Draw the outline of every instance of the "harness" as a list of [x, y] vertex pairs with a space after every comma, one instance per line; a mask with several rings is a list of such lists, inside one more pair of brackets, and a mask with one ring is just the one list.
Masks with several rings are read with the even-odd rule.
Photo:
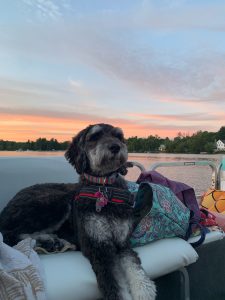
[[79, 192], [80, 193], [75, 196], [75, 201], [80, 202], [84, 202], [87, 200], [91, 200], [96, 202], [96, 211], [101, 213], [101, 209], [109, 203], [111, 203], [115, 205], [126, 205], [130, 207], [134, 207], [134, 196], [127, 190], [122, 189], [109, 186], [105, 186], [103, 182], [103, 185], [101, 186], [90, 185], [82, 187]]

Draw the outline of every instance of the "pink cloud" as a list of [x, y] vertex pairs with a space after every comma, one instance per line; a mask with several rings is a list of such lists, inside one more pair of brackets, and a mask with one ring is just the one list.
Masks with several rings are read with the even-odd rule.
[[[16, 111], [4, 109], [3, 111], [1, 108], [0, 115], [0, 122], [1, 134], [0, 139], [15, 140], [19, 141], [34, 140], [40, 137], [52, 138], [56, 138], [61, 141], [70, 140], [77, 132], [90, 124], [101, 123], [108, 123], [123, 128], [126, 137], [134, 136], [145, 137], [158, 134], [161, 137], [175, 137], [179, 131], [184, 132], [192, 133], [198, 130], [209, 130], [210, 126], [214, 132], [219, 129], [220, 124], [223, 125], [224, 115], [220, 115], [221, 122], [213, 122], [206, 128], [202, 125], [196, 125], [195, 123], [188, 125], [180, 125], [179, 122], [173, 122], [177, 118], [174, 116], [166, 120], [173, 123], [170, 125], [165, 125], [154, 122], [154, 118], [152, 118], [153, 121], [145, 123], [139, 119], [133, 121], [122, 118], [111, 118], [95, 115], [68, 113], [62, 113], [51, 111], [34, 111], [24, 110]], [[157, 120], [161, 121], [162, 116], [157, 116]], [[148, 116], [144, 115], [144, 119]]]

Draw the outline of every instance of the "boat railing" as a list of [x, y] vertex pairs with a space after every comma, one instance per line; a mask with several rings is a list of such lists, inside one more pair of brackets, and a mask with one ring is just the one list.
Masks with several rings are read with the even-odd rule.
[[211, 188], [213, 189], [217, 189], [220, 187], [220, 183], [219, 168], [217, 168], [216, 164], [211, 161], [207, 161], [201, 160], [203, 161], [188, 161], [170, 162], [158, 162], [154, 163], [150, 166], [149, 170], [155, 170], [160, 167], [181, 167], [200, 166], [208, 166], [210, 167], [212, 171]]
[[127, 168], [131, 168], [135, 167], [139, 168], [141, 172], [142, 172], [146, 171], [145, 167], [140, 163], [136, 161], [128, 161], [126, 164], [126, 166]]
[[[181, 167], [200, 166], [198, 167], [206, 166], [210, 167], [212, 172], [211, 183], [211, 188], [214, 189], [221, 189], [221, 182], [222, 184], [221, 175], [221, 168], [222, 164], [221, 162], [217, 168], [217, 166], [214, 162], [206, 160], [203, 160], [199, 161], [182, 161], [176, 162], [178, 161], [164, 162], [158, 162], [154, 163], [150, 166], [148, 170], [150, 171], [155, 170], [160, 167]], [[146, 170], [146, 168], [140, 163], [136, 161], [130, 161], [125, 165], [129, 168], [135, 167], [139, 168], [141, 172], [147, 171]]]

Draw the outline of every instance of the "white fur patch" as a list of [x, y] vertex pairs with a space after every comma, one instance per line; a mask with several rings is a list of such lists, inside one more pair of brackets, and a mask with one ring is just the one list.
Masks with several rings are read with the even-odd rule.
[[128, 283], [125, 276], [124, 272], [121, 267], [121, 265], [119, 261], [119, 257], [115, 260], [113, 272], [115, 278], [116, 278], [119, 288], [119, 299], [122, 300], [133, 300], [132, 296], [131, 295]]
[[132, 226], [132, 222], [130, 221], [117, 219], [113, 220], [109, 220], [107, 217], [99, 215], [93, 214], [95, 215], [90, 215], [85, 218], [85, 230], [88, 235], [96, 240], [100, 242], [103, 241], [109, 241], [113, 239], [117, 241], [118, 244], [123, 244], [127, 239], [127, 237], [130, 231]]
[[115, 240], [120, 244], [127, 240], [127, 237], [131, 230], [132, 226], [132, 222], [127, 220], [113, 219], [115, 220], [112, 220], [113, 235]]
[[93, 134], [95, 134], [101, 131], [102, 131], [102, 127], [98, 125], [94, 125], [96, 126], [92, 127], [88, 133], [87, 137], [88, 135], [88, 137], [92, 135]]
[[154, 300], [156, 296], [156, 288], [154, 283], [147, 275], [143, 269], [140, 265], [136, 263], [134, 258], [128, 254], [128, 255], [121, 258], [120, 262], [121, 266], [126, 278], [131, 292], [132, 298], [132, 299], [139, 300]]
[[105, 216], [97, 215], [99, 216], [93, 215], [87, 215], [85, 219], [85, 230], [88, 236], [98, 241], [99, 242], [108, 241], [112, 240], [112, 233], [110, 227], [110, 225], [106, 217]]
[[103, 148], [102, 145], [103, 144], [98, 144], [95, 148], [89, 151], [88, 155], [90, 163], [91, 169], [93, 170], [97, 170], [101, 169], [102, 165], [101, 166], [102, 158], [103, 157], [107, 157], [111, 155], [107, 148]]

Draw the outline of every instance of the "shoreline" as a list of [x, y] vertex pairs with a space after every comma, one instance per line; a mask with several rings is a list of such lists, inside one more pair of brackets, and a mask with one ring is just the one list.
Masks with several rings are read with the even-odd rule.
[[[179, 153], [168, 153], [164, 152], [154, 153], [147, 152], [149, 153], [136, 153], [130, 152], [132, 153], [128, 153], [129, 157], [130, 158], [134, 160], [136, 159], [134, 158], [143, 159], [148, 159], [160, 158], [160, 160], [171, 159], [175, 158], [181, 160], [186, 160], [184, 159], [193, 160], [217, 160], [223, 158], [221, 157], [225, 155], [225, 153], [219, 153], [209, 154], [201, 153], [203, 154]], [[60, 150], [54, 151], [39, 151], [35, 150], [37, 151], [0, 151], [0, 157], [58, 157], [63, 157], [65, 152]]]

